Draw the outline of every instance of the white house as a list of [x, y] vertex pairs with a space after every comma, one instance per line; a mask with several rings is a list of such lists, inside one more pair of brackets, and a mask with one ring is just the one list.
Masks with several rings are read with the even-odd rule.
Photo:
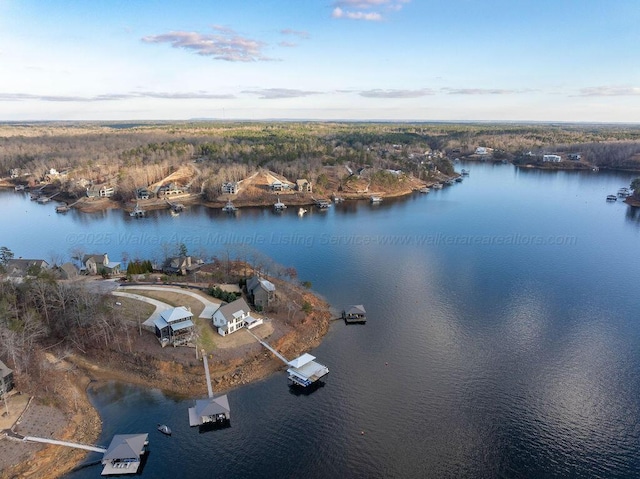
[[239, 190], [239, 183], [237, 182], [224, 182], [221, 189], [222, 193], [231, 194], [237, 194]]
[[552, 162], [554, 163], [561, 162], [562, 158], [558, 155], [550, 154], [546, 154], [544, 155], [543, 156], [543, 162]]
[[255, 318], [251, 316], [251, 310], [244, 299], [240, 298], [221, 307], [212, 315], [213, 325], [221, 336], [225, 336], [234, 332], [244, 327], [250, 329], [264, 322], [261, 318]]

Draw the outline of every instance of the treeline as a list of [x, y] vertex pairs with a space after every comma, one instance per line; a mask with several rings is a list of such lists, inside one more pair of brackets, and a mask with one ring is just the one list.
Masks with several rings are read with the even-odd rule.
[[42, 373], [43, 363], [38, 353], [51, 345], [56, 345], [58, 350], [78, 351], [85, 353], [96, 346], [104, 347], [121, 344], [115, 339], [127, 332], [127, 326], [119, 316], [112, 311], [112, 307], [105, 297], [80, 286], [58, 282], [44, 274], [37, 278], [27, 280], [19, 284], [9, 281], [0, 282], [0, 356], [9, 358], [13, 368], [19, 373], [33, 377]]
[[58, 180], [65, 189], [83, 191], [74, 181], [81, 179], [96, 183], [111, 183], [119, 187], [122, 201], [131, 198], [136, 188], [156, 183], [192, 160], [195, 166], [192, 190], [214, 197], [223, 181], [238, 181], [260, 168], [267, 168], [292, 179], [304, 177], [314, 182], [327, 165], [348, 165], [353, 168], [368, 167], [383, 169], [399, 169], [417, 176], [423, 175], [428, 152], [441, 152], [449, 159], [473, 153], [478, 146], [494, 148], [494, 157], [512, 159], [527, 151], [546, 152], [578, 150], [596, 164], [616, 168], [639, 168], [640, 127], [619, 125], [582, 125], [410, 123], [264, 122], [182, 122], [135, 124], [86, 123], [64, 124], [59, 123], [7, 124], [0, 126], [0, 171], [5, 174], [15, 167], [29, 172], [37, 179], [44, 178], [51, 168], [74, 171], [72, 177]]

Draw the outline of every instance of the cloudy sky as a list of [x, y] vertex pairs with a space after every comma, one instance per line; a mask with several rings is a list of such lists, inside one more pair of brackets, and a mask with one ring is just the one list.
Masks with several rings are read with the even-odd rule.
[[0, 0], [0, 121], [37, 120], [218, 119], [479, 120], [621, 122], [640, 122], [640, 5], [637, 0], [289, 0]]

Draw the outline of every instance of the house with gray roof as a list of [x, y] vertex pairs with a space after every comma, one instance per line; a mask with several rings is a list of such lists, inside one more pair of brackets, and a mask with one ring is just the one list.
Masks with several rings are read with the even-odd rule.
[[12, 390], [14, 387], [14, 383], [13, 370], [9, 369], [0, 359], [0, 397]]
[[266, 309], [275, 299], [276, 286], [273, 283], [256, 275], [248, 280], [246, 286], [249, 299], [257, 309], [262, 310]]
[[245, 327], [250, 329], [263, 323], [263, 319], [253, 317], [249, 306], [242, 297], [232, 302], [221, 306], [213, 315], [212, 319], [214, 327], [221, 336], [225, 336]]
[[174, 346], [185, 345], [189, 343], [193, 340], [195, 333], [195, 325], [193, 321], [193, 314], [185, 306], [179, 306], [161, 312], [159, 317], [154, 320], [155, 332], [158, 339], [163, 347], [169, 344]]
[[66, 280], [70, 280], [77, 279], [79, 272], [79, 268], [71, 262], [66, 262], [57, 268], [58, 273], [61, 279]]
[[7, 276], [11, 279], [24, 279], [30, 277], [36, 277], [43, 271], [49, 269], [49, 265], [46, 260], [38, 259], [24, 259], [20, 258], [18, 259], [12, 259], [8, 261], [5, 267]]
[[180, 256], [167, 259], [163, 267], [163, 272], [167, 274], [175, 274], [184, 276], [196, 271], [203, 266], [203, 261], [199, 259], [193, 258], [190, 256]]
[[83, 266], [81, 270], [90, 275], [96, 275], [101, 274], [104, 272], [109, 275], [114, 274], [120, 274], [120, 262], [110, 262], [107, 252], [103, 254], [88, 254], [83, 257], [82, 262]]

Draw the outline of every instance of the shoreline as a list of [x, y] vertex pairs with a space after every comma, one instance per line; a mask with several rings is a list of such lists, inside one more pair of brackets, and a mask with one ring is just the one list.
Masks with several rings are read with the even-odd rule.
[[[99, 412], [90, 401], [88, 389], [92, 384], [114, 381], [137, 385], [144, 388], [157, 389], [184, 399], [195, 398], [206, 394], [206, 385], [201, 358], [191, 364], [185, 364], [169, 359], [155, 359], [152, 366], [162, 371], [161, 375], [149, 375], [139, 364], [148, 362], [123, 352], [116, 354], [109, 354], [102, 358], [73, 354], [61, 361], [55, 371], [67, 384], [60, 404], [54, 406], [68, 416], [68, 426], [56, 432], [55, 438], [88, 444], [95, 444], [102, 433], [102, 422]], [[224, 393], [245, 385], [266, 379], [283, 368], [282, 362], [256, 342], [249, 345], [237, 347], [236, 357], [228, 358], [209, 357], [209, 368], [216, 395]], [[329, 303], [311, 291], [301, 291], [306, 299], [313, 302], [314, 308], [310, 314], [296, 321], [290, 330], [273, 340], [272, 345], [285, 356], [293, 357], [318, 347], [328, 332], [333, 318]], [[1, 472], [0, 478], [39, 477], [45, 479], [52, 479], [61, 477], [80, 465], [87, 457], [87, 451], [52, 445], [48, 445], [24, 460]], [[121, 364], [113, 362], [116, 357]]]

